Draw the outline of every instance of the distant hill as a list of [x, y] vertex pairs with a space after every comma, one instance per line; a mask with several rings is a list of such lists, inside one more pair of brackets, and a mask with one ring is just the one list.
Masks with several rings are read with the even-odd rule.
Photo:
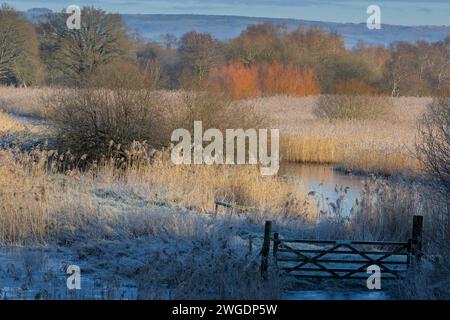
[[26, 18], [31, 21], [34, 22], [38, 21], [40, 17], [45, 16], [53, 12], [52, 11], [52, 10], [45, 8], [32, 8], [34, 9], [30, 9], [26, 12], [25, 13]]
[[[248, 25], [261, 23], [269, 21], [278, 24], [286, 24], [290, 29], [294, 29], [301, 25], [308, 27], [317, 26], [329, 31], [335, 31], [343, 36], [348, 47], [352, 47], [360, 41], [370, 44], [388, 45], [393, 42], [400, 41], [415, 42], [419, 40], [425, 40], [433, 42], [442, 40], [450, 35], [450, 26], [410, 26], [382, 25], [382, 30], [369, 30], [365, 23], [358, 24], [350, 23], [338, 23], [303, 20], [231, 16], [194, 15], [126, 14], [122, 18], [132, 33], [137, 33], [146, 39], [159, 42], [162, 35], [169, 33], [179, 37], [186, 32], [194, 30], [200, 32], [207, 32], [221, 40], [231, 39], [239, 35]], [[40, 12], [48, 13], [49, 9], [30, 9], [25, 15], [35, 21]]]

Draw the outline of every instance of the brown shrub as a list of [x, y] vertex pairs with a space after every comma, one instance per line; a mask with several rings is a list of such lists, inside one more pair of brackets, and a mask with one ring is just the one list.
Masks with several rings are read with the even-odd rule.
[[107, 68], [88, 80], [84, 87], [55, 94], [51, 112], [51, 117], [55, 122], [60, 143], [63, 150], [68, 149], [77, 154], [87, 154], [90, 158], [95, 159], [102, 155], [110, 153], [112, 145], [115, 145], [114, 152], [119, 155], [123, 155], [125, 150], [134, 140], [145, 141], [152, 146], [158, 146], [164, 143], [164, 137], [165, 133], [161, 109], [158, 103], [159, 95], [152, 90], [151, 81], [146, 73], [125, 65]]
[[178, 113], [178, 120], [172, 119], [172, 121], [178, 121], [179, 127], [186, 128], [192, 128], [194, 121], [202, 121], [204, 128], [216, 128], [223, 131], [226, 129], [236, 129], [240, 128], [245, 129], [255, 128], [256, 129], [265, 126], [266, 120], [261, 114], [257, 113], [253, 105], [248, 105], [242, 106], [223, 95], [215, 95], [205, 92], [199, 92], [201, 93], [189, 94], [184, 95], [182, 103], [177, 107]]
[[55, 121], [61, 149], [65, 151], [69, 148], [74, 154], [82, 155], [86, 154], [90, 159], [97, 159], [103, 156], [126, 157], [126, 151], [134, 141], [144, 142], [148, 147], [157, 149], [169, 146], [172, 130], [179, 128], [192, 129], [194, 121], [203, 121], [204, 128], [215, 128], [223, 130], [227, 128], [260, 128], [261, 119], [253, 111], [252, 107], [248, 107], [244, 110], [221, 95], [213, 95], [203, 92], [196, 92], [180, 93], [177, 97], [167, 98], [163, 93], [153, 90], [153, 77], [145, 70], [140, 70], [132, 65], [122, 64], [115, 67], [104, 68], [104, 71], [89, 79], [84, 87], [55, 94], [51, 106], [51, 118]]

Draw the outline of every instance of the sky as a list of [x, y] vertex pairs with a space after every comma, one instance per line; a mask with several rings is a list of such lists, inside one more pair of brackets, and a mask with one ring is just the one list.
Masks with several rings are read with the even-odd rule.
[[381, 9], [381, 22], [386, 24], [405, 25], [450, 25], [450, 0], [318, 0], [165, 0], [133, 0], [129, 1], [119, 0], [93, 0], [89, 1], [79, 0], [0, 0], [0, 2], [6, 2], [19, 10], [27, 10], [31, 8], [47, 8], [58, 11], [70, 5], [92, 5], [110, 12], [123, 13], [170, 14], [197, 14], [220, 15], [230, 15], [279, 18], [289, 18], [318, 21], [339, 22], [351, 22], [355, 23], [366, 22], [368, 16], [366, 12], [369, 5], [378, 5]]

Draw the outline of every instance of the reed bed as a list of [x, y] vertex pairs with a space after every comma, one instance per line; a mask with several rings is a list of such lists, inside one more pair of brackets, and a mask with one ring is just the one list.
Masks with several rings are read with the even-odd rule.
[[0, 86], [0, 110], [24, 116], [29, 116], [39, 118], [45, 118], [47, 110], [47, 99], [53, 95], [56, 89], [48, 88], [19, 88], [7, 86]]
[[52, 183], [43, 169], [44, 165], [39, 160], [36, 162], [33, 156], [27, 155], [23, 155], [17, 156], [11, 151], [0, 151], [0, 185], [1, 189], [0, 196], [1, 201], [0, 212], [0, 243], [16, 242], [22, 240], [30, 238], [37, 241], [43, 240], [47, 235], [50, 226], [56, 227], [55, 223], [57, 222], [55, 215], [58, 202], [52, 202], [50, 198], [55, 195], [57, 190], [56, 185]]
[[399, 174], [409, 176], [413, 176], [419, 173], [420, 169], [420, 163], [409, 149], [400, 147], [396, 148], [364, 149], [355, 147], [353, 150], [345, 149], [339, 155], [339, 160], [335, 163], [335, 167], [346, 172], [361, 173], [370, 173], [387, 176], [395, 175]]
[[122, 203], [139, 203], [151, 206], [158, 205], [177, 206], [200, 212], [212, 213], [215, 199], [221, 199], [247, 207], [255, 214], [262, 217], [267, 214], [294, 216], [305, 221], [315, 219], [315, 206], [312, 199], [298, 187], [293, 188], [290, 182], [275, 176], [262, 177], [257, 168], [245, 166], [179, 166], [173, 165], [167, 152], [162, 152], [150, 158], [119, 168], [112, 160], [92, 165], [82, 171], [78, 169], [74, 158], [69, 154], [58, 155], [55, 151], [41, 151], [36, 149], [29, 153], [19, 153], [13, 150], [0, 150], [0, 243], [41, 242], [57, 237], [60, 232], [73, 232], [86, 229], [93, 224], [103, 221], [105, 225], [96, 226], [96, 230], [101, 230], [121, 219], [124, 214]]
[[282, 160], [289, 162], [332, 164], [344, 171], [374, 173], [386, 175], [399, 174], [414, 174], [420, 167], [419, 163], [414, 156], [414, 144], [416, 140], [417, 120], [425, 111], [432, 100], [428, 98], [395, 98], [393, 108], [389, 112], [389, 117], [384, 120], [331, 120], [318, 118], [314, 111], [317, 107], [317, 98], [270, 97], [272, 98], [249, 100], [260, 112], [268, 116], [272, 126], [281, 129], [281, 148]]
[[405, 145], [386, 145], [383, 143], [374, 143], [369, 146], [364, 142], [357, 139], [339, 140], [335, 138], [327, 137], [307, 137], [300, 135], [293, 135], [282, 138], [281, 143], [282, 161], [303, 163], [326, 164], [332, 164], [335, 168], [346, 172], [359, 173], [372, 173], [382, 175], [392, 175], [396, 174], [411, 175], [415, 175], [420, 169], [420, 164], [414, 155], [412, 143]]
[[333, 138], [310, 137], [290, 135], [282, 137], [280, 144], [282, 161], [292, 162], [326, 164], [335, 164], [338, 160], [338, 142]]
[[[174, 165], [166, 153], [161, 153], [148, 165], [130, 167], [126, 174], [127, 184], [135, 194], [145, 197], [145, 195], [155, 195], [176, 204], [202, 212], [210, 212], [214, 210], [214, 200], [219, 199], [255, 210], [261, 213], [265, 211], [276, 214], [291, 215], [311, 220], [315, 218], [315, 211], [311, 200], [306, 195], [308, 190], [300, 188], [294, 188], [290, 181], [274, 176], [261, 176], [259, 169], [255, 166], [243, 165], [234, 166], [218, 165]], [[111, 177], [111, 174], [106, 174], [106, 177]], [[107, 180], [106, 185], [111, 182]]]
[[[385, 175], [414, 173], [420, 166], [414, 157], [413, 153], [417, 130], [416, 121], [424, 112], [432, 98], [422, 98], [402, 97], [393, 99], [393, 106], [386, 120], [334, 120], [320, 119], [315, 111], [318, 103], [318, 97], [308, 97], [300, 98], [280, 96], [244, 100], [237, 103], [242, 107], [251, 107], [258, 111], [267, 121], [271, 127], [280, 129], [282, 161], [306, 163], [324, 163], [331, 164], [346, 171], [385, 174]], [[51, 97], [62, 90], [47, 88], [22, 88], [0, 87], [0, 109], [19, 114], [40, 117], [46, 117], [52, 101]], [[185, 93], [178, 91], [160, 91], [159, 97], [162, 105], [169, 117], [173, 118], [175, 122], [179, 121], [176, 105], [183, 111], [183, 97]]]
[[99, 218], [100, 209], [95, 207], [92, 196], [92, 185], [88, 179], [80, 179], [73, 171], [67, 170], [64, 175], [57, 172], [62, 168], [57, 166], [57, 160], [52, 163], [48, 160], [58, 155], [53, 151], [48, 152], [37, 150], [27, 153], [21, 153], [17, 150], [0, 150], [0, 243], [43, 242], [58, 235], [61, 230], [73, 230], [81, 228], [91, 219]]
[[[256, 166], [176, 166], [170, 160], [169, 151], [151, 151], [141, 144], [135, 142], [123, 162], [105, 160], [88, 164], [67, 152], [62, 154], [37, 148], [29, 152], [22, 152], [17, 149], [0, 150], [0, 245], [59, 241], [63, 246], [75, 238], [81, 240], [110, 239], [114, 233], [130, 237], [153, 234], [151, 241], [167, 242], [167, 233], [172, 237], [168, 247], [185, 239], [196, 239], [191, 251], [175, 251], [165, 260], [160, 257], [161, 248], [159, 242], [148, 269], [143, 269], [142, 279], [157, 279], [161, 274], [152, 268], [158, 264], [164, 271], [180, 254], [193, 258], [200, 252], [209, 259], [210, 253], [225, 252], [223, 243], [228, 243], [226, 249], [235, 242], [235, 235], [224, 221], [234, 221], [234, 226], [242, 224], [248, 229], [261, 224], [267, 218], [274, 220], [278, 226], [313, 237], [342, 239], [357, 238], [380, 240], [406, 239], [409, 235], [411, 218], [414, 214], [425, 215], [425, 234], [427, 245], [425, 259], [438, 262], [435, 269], [418, 279], [427, 281], [417, 286], [418, 281], [411, 281], [411, 286], [403, 285], [400, 297], [405, 297], [405, 291], [413, 297], [448, 297], [448, 248], [449, 238], [448, 199], [443, 199], [431, 188], [401, 177], [386, 180], [374, 178], [366, 184], [360, 200], [353, 208], [347, 223], [327, 219], [317, 224], [317, 204], [306, 188], [286, 178], [274, 176], [263, 177]], [[314, 113], [317, 98], [271, 97], [239, 102], [254, 106], [271, 120], [271, 126], [281, 128], [282, 160], [296, 162], [329, 163], [344, 170], [389, 174], [413, 172], [419, 168], [411, 150], [415, 140], [416, 120], [426, 108], [429, 99], [402, 98], [394, 99], [395, 105], [388, 120], [319, 120]], [[216, 289], [222, 280], [214, 275], [232, 273], [247, 264], [247, 258], [240, 250], [235, 253], [216, 257], [220, 269], [210, 268], [205, 263], [189, 262], [187, 269], [185, 258], [167, 276], [168, 280], [180, 275], [181, 283], [190, 285], [179, 289], [177, 297], [191, 297], [192, 287], [203, 290], [206, 282]], [[0, 104], [10, 112], [45, 117], [45, 105], [35, 96], [51, 89], [24, 89], [0, 88]], [[213, 205], [216, 198], [250, 208], [235, 219], [214, 220]], [[22, 131], [28, 127], [4, 111], [0, 116], [0, 137]], [[170, 106], [183, 99], [178, 92], [162, 93]], [[257, 288], [250, 287], [251, 295], [241, 294], [242, 298], [259, 294]], [[199, 242], [211, 247], [204, 252], [196, 247]], [[151, 295], [153, 282], [144, 282], [144, 286]], [[27, 98], [34, 98], [35, 108], [28, 108]], [[202, 270], [197, 273], [208, 277], [193, 277], [191, 270]], [[229, 258], [238, 254], [244, 255], [235, 260]], [[224, 297], [237, 297], [234, 293]], [[230, 235], [222, 236], [227, 229]], [[166, 112], [172, 114], [173, 110], [168, 108]], [[234, 262], [223, 265], [223, 261]], [[236, 283], [242, 282], [236, 277]]]

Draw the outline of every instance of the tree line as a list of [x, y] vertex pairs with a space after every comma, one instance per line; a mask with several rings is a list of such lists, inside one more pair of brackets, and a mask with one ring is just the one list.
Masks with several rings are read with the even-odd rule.
[[87, 84], [90, 77], [103, 67], [135, 69], [145, 74], [149, 86], [155, 89], [207, 89], [225, 92], [235, 98], [282, 94], [300, 96], [341, 93], [402, 96], [423, 96], [447, 94], [450, 90], [450, 35], [442, 42], [393, 43], [389, 47], [371, 46], [361, 43], [350, 49], [345, 47], [344, 40], [339, 34], [325, 31], [319, 28], [305, 28], [301, 26], [291, 32], [286, 26], [269, 23], [248, 26], [238, 37], [228, 41], [219, 41], [208, 33], [188, 32], [178, 39], [171, 35], [164, 36], [161, 43], [145, 41], [138, 36], [130, 36], [120, 16], [92, 7], [83, 7], [81, 29], [69, 30], [66, 25], [67, 13], [55, 13], [42, 17], [35, 23], [28, 22], [23, 14], [3, 4], [0, 8], [0, 84], [20, 86], [40, 85], [61, 86], [82, 86]]

